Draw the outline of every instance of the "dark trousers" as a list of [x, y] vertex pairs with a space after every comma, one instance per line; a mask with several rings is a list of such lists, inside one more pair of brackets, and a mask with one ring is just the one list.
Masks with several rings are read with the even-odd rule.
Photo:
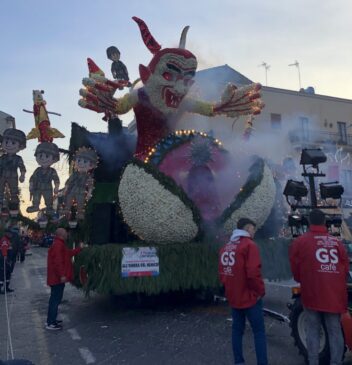
[[319, 312], [304, 308], [307, 317], [306, 326], [306, 336], [308, 356], [310, 365], [319, 365], [319, 359], [320, 335], [322, 320], [324, 319], [329, 338], [330, 352], [330, 365], [341, 365], [344, 352], [344, 340], [341, 325], [341, 315], [336, 313]]
[[[0, 290], [3, 288], [1, 287], [6, 285], [7, 290], [8, 289], [11, 277], [12, 270], [11, 262], [6, 257], [4, 261], [4, 257], [0, 254]], [[5, 277], [6, 275], [6, 279], [5, 281]], [[5, 266], [5, 271], [4, 269]]]
[[262, 300], [258, 300], [254, 306], [244, 309], [232, 309], [233, 322], [232, 333], [232, 341], [235, 364], [241, 365], [245, 364], [243, 353], [242, 342], [245, 326], [246, 318], [248, 318], [250, 324], [253, 332], [255, 347], [257, 361], [257, 365], [268, 365], [267, 354], [266, 340]]
[[65, 283], [55, 285], [51, 286], [51, 295], [50, 295], [48, 311], [47, 322], [48, 325], [55, 324], [57, 318], [58, 308], [59, 304], [61, 303], [64, 291], [65, 285]]

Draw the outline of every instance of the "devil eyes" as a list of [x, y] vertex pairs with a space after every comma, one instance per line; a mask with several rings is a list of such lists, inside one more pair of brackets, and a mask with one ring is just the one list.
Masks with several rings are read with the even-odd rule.
[[165, 80], [170, 81], [174, 81], [183, 80], [185, 86], [189, 85], [189, 86], [193, 84], [195, 82], [190, 78], [186, 78], [181, 75], [177, 75], [166, 71], [162, 75]]
[[166, 79], [167, 81], [171, 81], [173, 80], [173, 76], [175, 75], [173, 75], [169, 72], [164, 72], [163, 75], [164, 79]]

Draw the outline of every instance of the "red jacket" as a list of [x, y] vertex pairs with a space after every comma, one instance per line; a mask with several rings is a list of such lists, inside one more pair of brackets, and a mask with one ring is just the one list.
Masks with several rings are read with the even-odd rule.
[[301, 299], [304, 306], [311, 310], [334, 313], [344, 313], [347, 309], [347, 287], [346, 282], [349, 269], [349, 260], [345, 248], [338, 238], [329, 235], [325, 226], [319, 226], [311, 225], [309, 231], [294, 240], [290, 248], [289, 254], [290, 258], [291, 269], [295, 280], [301, 284]]
[[249, 308], [255, 304], [259, 297], [265, 296], [265, 289], [263, 280], [261, 274], [261, 263], [259, 249], [251, 238], [241, 236], [231, 241], [220, 250], [219, 259], [219, 273], [221, 282], [224, 284], [226, 297], [231, 307], [239, 309]]
[[58, 237], [55, 237], [53, 243], [48, 251], [47, 264], [47, 283], [49, 286], [56, 285], [61, 283], [61, 277], [67, 277], [65, 282], [69, 282], [73, 280], [73, 270], [72, 257], [80, 252], [81, 250], [80, 248], [72, 249], [67, 248], [64, 240]]
[[6, 236], [1, 237], [0, 242], [0, 252], [3, 257], [7, 257], [8, 251], [10, 249], [11, 245], [10, 239], [5, 235]]

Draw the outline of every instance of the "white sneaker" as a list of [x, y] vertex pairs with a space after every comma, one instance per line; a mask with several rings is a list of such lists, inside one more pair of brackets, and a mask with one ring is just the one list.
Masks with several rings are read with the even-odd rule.
[[54, 330], [52, 331], [61, 330], [62, 328], [62, 326], [56, 323], [54, 324], [52, 324], [48, 325], [48, 324], [44, 327], [48, 330]]

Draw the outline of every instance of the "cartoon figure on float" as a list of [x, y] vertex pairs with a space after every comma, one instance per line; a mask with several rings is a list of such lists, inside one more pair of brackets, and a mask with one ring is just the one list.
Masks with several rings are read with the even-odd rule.
[[[127, 68], [124, 63], [120, 60], [120, 51], [115, 46], [111, 46], [106, 49], [107, 57], [107, 58], [113, 61], [111, 67], [111, 72], [113, 76], [114, 79], [127, 81], [126, 87], [127, 86], [131, 86], [130, 82]], [[123, 87], [123, 86], [119, 87], [122, 91]]]
[[64, 200], [63, 213], [68, 215], [73, 207], [76, 209], [78, 219], [84, 219], [85, 205], [91, 197], [94, 186], [94, 180], [91, 172], [97, 167], [98, 161], [98, 156], [94, 150], [86, 147], [80, 147], [75, 153], [73, 161], [73, 172], [65, 183], [64, 193], [63, 191]]
[[46, 109], [46, 102], [43, 97], [44, 91], [42, 90], [33, 90], [33, 111], [23, 109], [25, 112], [34, 114], [35, 124], [35, 128], [32, 129], [27, 136], [27, 140], [38, 138], [38, 142], [52, 142], [54, 138], [62, 138], [66, 137], [57, 129], [51, 127], [51, 125], [48, 114], [52, 114], [56, 115], [61, 116], [61, 114], [53, 112], [48, 112]]
[[[34, 155], [39, 166], [32, 175], [29, 182], [30, 197], [33, 205], [27, 208], [27, 212], [30, 213], [39, 211], [39, 207], [42, 195], [46, 206], [46, 214], [50, 215], [53, 214], [53, 194], [57, 195], [59, 190], [60, 181], [56, 170], [50, 166], [59, 161], [60, 157], [59, 149], [56, 144], [48, 142], [42, 142], [37, 147]], [[54, 182], [54, 191], [52, 185]]]
[[[2, 147], [4, 153], [0, 158], [0, 208], [5, 207], [5, 191], [7, 187], [9, 191], [9, 210], [14, 212], [14, 215], [17, 215], [19, 207], [19, 196], [18, 181], [24, 183], [26, 170], [22, 157], [16, 154], [20, 151], [26, 148], [26, 136], [21, 130], [9, 128], [5, 130], [3, 134]], [[20, 170], [20, 175], [18, 178], [18, 170]]]
[[[112, 82], [101, 77], [102, 71], [88, 58], [89, 77], [82, 80], [85, 89], [80, 89], [80, 94], [83, 98], [78, 102], [81, 107], [105, 114], [105, 119], [110, 115], [126, 114], [129, 110], [134, 109], [137, 131], [137, 144], [135, 154], [136, 159], [126, 166], [119, 185], [119, 203], [124, 219], [133, 231], [145, 240], [157, 240], [161, 242], [187, 242], [195, 238], [199, 232], [199, 224], [195, 222], [195, 211], [199, 209], [203, 220], [210, 219], [214, 221], [224, 208], [215, 209], [211, 217], [200, 207], [209, 205], [193, 201], [194, 196], [205, 197], [204, 190], [195, 194], [191, 187], [187, 189], [187, 180], [179, 177], [188, 174], [199, 176], [200, 170], [213, 180], [213, 172], [224, 164], [224, 150], [219, 141], [202, 132], [175, 130], [177, 122], [185, 113], [195, 113], [207, 117], [224, 116], [232, 119], [239, 116], [259, 114], [264, 106], [260, 98], [260, 84], [253, 84], [238, 88], [232, 84], [226, 85], [219, 102], [213, 104], [186, 96], [193, 84], [197, 66], [196, 56], [185, 48], [186, 36], [189, 27], [184, 27], [178, 48], [162, 48], [153, 37], [145, 23], [137, 17], [133, 17], [140, 29], [143, 41], [153, 56], [148, 66], [139, 65], [139, 73], [143, 86], [137, 89], [133, 89], [120, 98], [113, 98], [113, 94], [109, 88]], [[193, 167], [191, 174], [192, 158], [185, 158], [189, 153], [194, 137], [209, 139], [209, 151], [211, 156], [203, 166]], [[269, 202], [265, 201], [266, 206], [262, 214], [261, 221], [273, 205], [275, 185], [267, 167], [262, 162], [260, 169], [260, 174], [265, 174], [269, 188]], [[179, 198], [175, 198], [174, 187], [169, 188], [174, 182], [182, 191], [178, 190]], [[211, 183], [208, 192], [216, 200], [217, 192], [210, 187], [215, 185]], [[147, 219], [148, 215], [154, 219], [154, 225]], [[160, 211], [161, 224], [155, 215]], [[167, 202], [163, 210], [160, 201]], [[162, 225], [170, 222], [167, 229]], [[92, 72], [92, 63], [97, 71]], [[155, 227], [160, 227], [159, 234]], [[196, 205], [196, 209], [188, 207]]]

